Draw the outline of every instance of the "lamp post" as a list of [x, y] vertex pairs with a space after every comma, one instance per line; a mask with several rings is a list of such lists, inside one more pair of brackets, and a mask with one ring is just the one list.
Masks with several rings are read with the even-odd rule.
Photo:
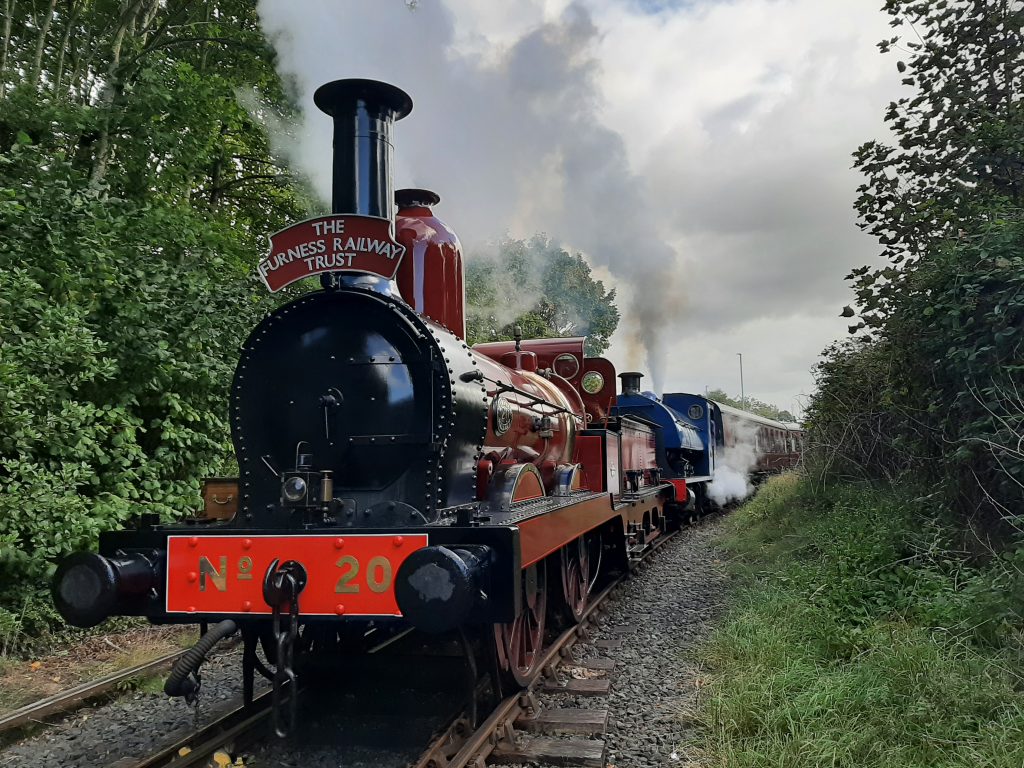
[[740, 381], [741, 385], [741, 407], [745, 410], [745, 395], [743, 375], [743, 357], [742, 353], [735, 353], [738, 355], [739, 359]]

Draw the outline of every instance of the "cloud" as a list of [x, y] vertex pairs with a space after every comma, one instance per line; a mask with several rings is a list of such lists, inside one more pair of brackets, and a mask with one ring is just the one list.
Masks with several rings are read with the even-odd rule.
[[[845, 333], [846, 323], [836, 316], [850, 294], [843, 278], [851, 267], [874, 260], [877, 245], [855, 228], [852, 206], [859, 177], [852, 169], [851, 153], [859, 143], [883, 134], [882, 110], [900, 88], [894, 62], [879, 55], [874, 43], [890, 34], [886, 15], [862, 0], [735, 0], [731, 2], [696, 2], [651, 16], [637, 13], [625, 2], [604, 2], [595, 14], [599, 28], [613, 31], [601, 37], [606, 124], [627, 136], [632, 165], [647, 182], [649, 193], [661, 201], [669, 239], [685, 257], [682, 267], [690, 305], [686, 348], [669, 357], [666, 380], [696, 388], [706, 384], [739, 393], [736, 351], [744, 353], [747, 393], [786, 406], [795, 393], [811, 391], [810, 370], [821, 348]], [[651, 119], [636, 120], [646, 107]]]
[[[631, 0], [525, 0], [515, 3], [481, 3], [474, 0], [422, 0], [411, 13], [401, 1], [259, 0], [261, 19], [278, 50], [281, 70], [294, 79], [304, 106], [319, 83], [342, 77], [372, 77], [393, 82], [412, 94], [416, 107], [395, 130], [397, 183], [436, 189], [444, 199], [438, 211], [469, 245], [508, 233], [525, 238], [542, 231], [583, 252], [620, 290], [625, 320], [610, 353], [620, 367], [640, 365], [635, 344], [645, 341], [668, 389], [717, 387], [735, 390], [735, 351], [744, 351], [749, 394], [784, 404], [798, 391], [808, 392], [815, 353], [846, 327], [835, 315], [849, 296], [841, 277], [874, 254], [874, 245], [854, 228], [851, 206], [858, 177], [849, 169], [852, 149], [881, 132], [881, 112], [899, 84], [892, 63], [878, 55], [874, 43], [888, 34], [885, 16], [860, 0], [747, 0], [678, 3]], [[310, 108], [291, 154], [326, 197], [329, 186], [330, 120]]]

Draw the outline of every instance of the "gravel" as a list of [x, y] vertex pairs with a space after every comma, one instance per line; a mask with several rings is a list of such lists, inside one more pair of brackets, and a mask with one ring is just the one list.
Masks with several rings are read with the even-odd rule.
[[[610, 697], [574, 697], [542, 693], [538, 698], [543, 707], [571, 707], [609, 709], [609, 729], [605, 735], [606, 765], [627, 768], [694, 765], [685, 747], [695, 734], [692, 718], [703, 676], [692, 651], [706, 638], [725, 601], [726, 575], [712, 543], [722, 519], [711, 518], [698, 526], [684, 530], [643, 565], [605, 602], [609, 609], [586, 642], [578, 642], [571, 651], [574, 661], [604, 657], [616, 660]], [[600, 649], [594, 644], [601, 639], [621, 639], [620, 648]], [[559, 671], [560, 679], [566, 680], [566, 671]]]
[[304, 692], [299, 703], [298, 729], [294, 739], [271, 738], [262, 741], [245, 755], [245, 765], [250, 768], [401, 768], [416, 760], [434, 735], [461, 712], [466, 690], [467, 673], [461, 658], [452, 656], [390, 657], [382, 654], [363, 658], [331, 675], [319, 678], [316, 688]]
[[211, 658], [202, 668], [202, 688], [198, 707], [187, 706], [183, 699], [169, 699], [161, 692], [133, 692], [106, 703], [84, 708], [54, 724], [41, 724], [36, 735], [6, 747], [0, 754], [0, 766], [13, 768], [47, 766], [66, 768], [91, 768], [108, 765], [122, 758], [141, 758], [159, 747], [172, 744], [196, 728], [213, 721], [224, 708], [241, 705], [241, 650], [235, 649]]

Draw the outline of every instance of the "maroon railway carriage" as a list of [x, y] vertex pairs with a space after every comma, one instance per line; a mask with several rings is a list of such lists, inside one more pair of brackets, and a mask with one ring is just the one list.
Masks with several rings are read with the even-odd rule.
[[738, 446], [744, 446], [753, 452], [753, 464], [750, 470], [756, 475], [765, 475], [796, 467], [802, 455], [804, 431], [798, 424], [781, 422], [716, 402], [721, 414], [724, 447], [734, 449]]
[[230, 418], [240, 477], [211, 483], [207, 515], [171, 525], [144, 514], [138, 528], [101, 535], [99, 553], [76, 553], [59, 566], [54, 585], [55, 604], [70, 623], [90, 627], [113, 615], [143, 615], [155, 622], [216, 624], [168, 680], [168, 694], [194, 696], [198, 665], [217, 639], [240, 629], [244, 642], [245, 695], [251, 700], [255, 672], [272, 677], [277, 691], [302, 671], [302, 657], [320, 651], [357, 653], [412, 626], [430, 633], [456, 632], [495, 659], [501, 675], [521, 685], [536, 671], [549, 614], [579, 621], [600, 570], [627, 566], [666, 531], [679, 484], [662, 483], [655, 461], [653, 427], [637, 418], [610, 416], [616, 372], [608, 360], [585, 357], [583, 339], [521, 340], [469, 347], [465, 341], [463, 269], [459, 239], [431, 212], [439, 197], [426, 190], [400, 190], [397, 217], [393, 217], [391, 125], [411, 111], [410, 97], [395, 87], [367, 80], [341, 80], [320, 87], [314, 100], [335, 122], [333, 214], [294, 225], [274, 235], [258, 272], [271, 291], [314, 276], [322, 285], [269, 313], [243, 344], [230, 395]]

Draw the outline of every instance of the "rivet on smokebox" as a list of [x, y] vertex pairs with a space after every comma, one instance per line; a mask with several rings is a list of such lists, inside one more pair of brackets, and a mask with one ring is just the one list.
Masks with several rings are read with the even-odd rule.
[[189, 546], [191, 547], [195, 547], [198, 545], [199, 541], [198, 537], [194, 536], [193, 536], [189, 538]]
[[345, 612], [345, 606], [342, 604], [337, 604], [334, 609], [336, 614], [339, 615], [343, 615]]
[[242, 542], [242, 547], [245, 551], [251, 549], [253, 543], [251, 539], [246, 538]]
[[344, 544], [344, 539], [342, 538], [337, 538], [334, 542], [334, 548], [339, 549], [343, 548]]
[[397, 548], [402, 546], [404, 542], [404, 536], [395, 536], [393, 539], [393, 545]]
[[192, 571], [187, 574], [187, 578], [190, 583], [195, 583], [198, 579], [198, 573]]

